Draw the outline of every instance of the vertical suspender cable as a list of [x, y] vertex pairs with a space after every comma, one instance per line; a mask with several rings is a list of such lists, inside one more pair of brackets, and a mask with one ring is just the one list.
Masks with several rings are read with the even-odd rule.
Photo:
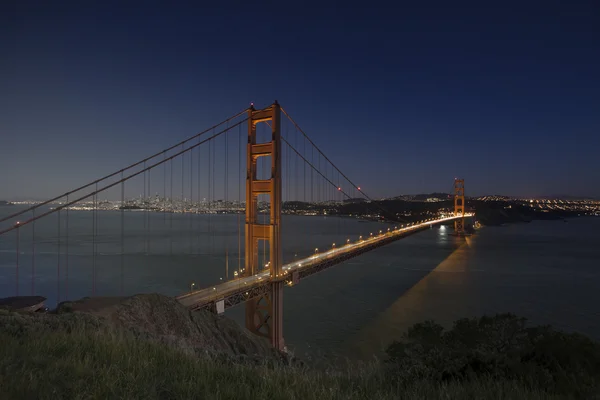
[[166, 225], [166, 162], [164, 162], [165, 159], [166, 161], [166, 152], [163, 152], [163, 196], [162, 202], [163, 216], [163, 226]]
[[[66, 215], [65, 240], [65, 300], [68, 300], [69, 296], [68, 292], [69, 268], [69, 208], [71, 207], [67, 207], [65, 211]], [[66, 198], [66, 202], [69, 203], [69, 197], [67, 194]]]
[[[295, 188], [295, 200], [299, 202], [299, 168], [298, 166], [299, 158], [296, 154], [295, 159], [295, 164], [294, 168], [295, 172], [294, 174]], [[294, 148], [298, 149], [298, 134], [297, 130], [296, 130], [294, 138]]]
[[[212, 195], [213, 199], [212, 203], [214, 203], [216, 198], [216, 190], [215, 181], [216, 173], [215, 169], [216, 161], [216, 140], [213, 139], [212, 156]], [[213, 229], [212, 231], [211, 250], [211, 254], [214, 254], [214, 250], [215, 234], [216, 229]], [[211, 228], [212, 230], [212, 225]]]
[[94, 283], [95, 275], [95, 252], [94, 254], [95, 248], [95, 212], [94, 208], [95, 204], [95, 193], [92, 197], [92, 206], [93, 204], [92, 213], [92, 295], [95, 295], [95, 281]]
[[[31, 295], [34, 296], [35, 294], [35, 219], [32, 224], [32, 263], [31, 284]], [[32, 216], [34, 219], [35, 217], [35, 209], [33, 209]]]
[[[97, 221], [97, 195], [96, 192], [93, 197], [93, 212], [92, 216], [93, 222], [92, 245], [92, 292], [94, 296], [96, 293], [96, 239], [97, 225], [96, 227]], [[97, 183], [95, 186], [95, 191], [97, 191]]]
[[19, 262], [20, 240], [20, 229], [17, 225], [16, 234], [16, 265], [15, 286], [15, 290], [16, 296], [19, 296]]
[[[303, 169], [303, 209], [306, 210], [307, 206], [306, 202], [307, 198], [306, 193], [306, 163], [302, 159]], [[303, 144], [303, 156], [306, 160], [306, 141], [304, 137]], [[310, 235], [310, 233], [308, 229], [305, 233], [306, 235]]]
[[190, 254], [193, 254], [193, 218], [194, 220], [193, 211], [193, 205], [194, 207], [193, 196], [194, 192], [193, 191], [193, 154], [194, 148], [190, 152], [190, 204], [188, 212], [189, 216], [189, 234], [190, 250]]
[[291, 185], [290, 178], [290, 156], [289, 145], [287, 145], [286, 148], [286, 181], [287, 201], [290, 205], [291, 198], [290, 200], [290, 189]]
[[[321, 178], [318, 177], [317, 188], [317, 193], [319, 201], [320, 204], [321, 200]], [[319, 153], [318, 155], [318, 170], [321, 171], [321, 165], [320, 167], [321, 162], [321, 158]]]
[[170, 162], [170, 213], [170, 217], [169, 228], [170, 232], [169, 236], [170, 240], [170, 254], [172, 257], [173, 253], [173, 214], [175, 210], [174, 211], [173, 200], [173, 160], [171, 157]]
[[[186, 203], [184, 197], [184, 167], [185, 153], [182, 153], [181, 156], [181, 225], [180, 225], [183, 229], [184, 217], [186, 210]], [[184, 147], [182, 143], [182, 152], [184, 149]], [[183, 250], [182, 248], [182, 252], [183, 254]]]
[[147, 225], [147, 216], [148, 212], [147, 193], [147, 180], [146, 161], [144, 161], [143, 166], [144, 170], [143, 177], [143, 196], [142, 200], [143, 212], [143, 218], [144, 240], [144, 252], [147, 256], [148, 252], [148, 248]]
[[[241, 124], [238, 127], [238, 188], [238, 208], [241, 208], [241, 184], [242, 168], [241, 164], [242, 154], [242, 145]], [[238, 275], [241, 274], [241, 214], [241, 210], [238, 209], [237, 215], [238, 237]]]
[[60, 266], [61, 244], [61, 213], [60, 209], [57, 213], [57, 223], [58, 221], [57, 228], [57, 303], [60, 302]]
[[[311, 168], [311, 176], [310, 180], [311, 194], [311, 203], [315, 202], [314, 201], [314, 188], [313, 184], [314, 174], [314, 170], [315, 169]], [[311, 146], [311, 162], [314, 166], [314, 146]]]
[[[224, 199], [225, 211], [229, 207], [228, 202], [228, 189], [227, 185], [228, 173], [228, 140], [227, 140], [229, 129], [229, 124], [227, 121], [227, 130], [224, 135], [224, 149], [225, 153], [224, 158], [224, 168], [225, 166], [224, 173]], [[226, 233], [224, 237], [225, 241], [225, 253], [226, 261], [225, 265], [226, 279], [228, 279], [228, 247], [229, 237]]]
[[123, 180], [123, 170], [121, 173], [121, 208], [120, 212], [121, 226], [121, 238], [120, 236], [121, 243], [120, 266], [120, 291], [121, 297], [124, 293], [124, 221], [124, 209], [125, 187], [125, 183]]
[[[267, 240], [263, 240], [263, 257], [262, 264], [263, 266], [267, 264], [266, 250], [266, 246]], [[267, 171], [266, 169], [267, 165], [266, 161], [263, 156], [262, 158], [263, 170], [262, 179], [264, 179], [268, 176], [271, 176], [271, 174], [267, 175]], [[263, 212], [263, 224], [267, 225], [267, 221], [270, 221], [270, 209], [268, 215], [265, 209]], [[272, 199], [270, 199], [271, 201], [272, 203]], [[270, 208], [272, 205], [271, 203]]]
[[[303, 200], [306, 204], [306, 164], [307, 163], [303, 162], [303, 168], [304, 166], [303, 175]], [[306, 140], [304, 137], [303, 144], [303, 155], [305, 159], [306, 157]]]
[[[197, 187], [197, 201], [198, 207], [197, 212], [200, 213], [200, 207], [202, 203], [201, 200], [201, 193], [200, 189], [201, 185], [201, 148], [198, 144], [197, 152], [198, 156], [197, 157], [197, 178], [198, 182]], [[200, 214], [197, 217], [197, 224], [198, 224], [196, 232], [198, 239], [198, 254], [202, 253], [201, 252], [201, 237], [199, 233], [200, 229]], [[198, 141], [199, 145], [201, 141], [199, 137]]]
[[[98, 246], [99, 248], [98, 238], [99, 224], [98, 213], [99, 201], [98, 194], [96, 194], [95, 199], [95, 234], [94, 232], [95, 238], [95, 248], [94, 252], [95, 262], [95, 278], [94, 280], [95, 290], [97, 294], [97, 290], [98, 262]], [[96, 185], [96, 192], [97, 190], [97, 183]]]
[[207, 178], [208, 182], [208, 228], [207, 226], [209, 237], [209, 257], [212, 257], [212, 215], [211, 217], [212, 209], [212, 182], [211, 178], [212, 166], [211, 162], [212, 156], [212, 140], [209, 140], [208, 145], [208, 166], [207, 170], [208, 174]]
[[[186, 207], [186, 203], [184, 200], [184, 168], [185, 152], [183, 153], [181, 155], [181, 198], [180, 202], [181, 206], [180, 230], [181, 231], [183, 231], [184, 224], [185, 218]], [[183, 244], [183, 240], [182, 242], [182, 246], [181, 253], [184, 253], [185, 246]], [[184, 145], [182, 144], [181, 152], [185, 151], [184, 150]]]
[[152, 203], [151, 186], [151, 169], [148, 170], [147, 197], [146, 211], [147, 217], [146, 235], [147, 239], [147, 249], [146, 254], [149, 254], [151, 249], [151, 242], [150, 229], [151, 217], [152, 213], [150, 208]]
[[[339, 218], [343, 218], [343, 212], [342, 214], [344, 200], [343, 195], [341, 190], [342, 186], [342, 182], [338, 171], [338, 190], [337, 195], [339, 199], [338, 202], [338, 210]], [[341, 230], [344, 235], [346, 231], [344, 230], [345, 224], [345, 219], [341, 219], [340, 221]]]

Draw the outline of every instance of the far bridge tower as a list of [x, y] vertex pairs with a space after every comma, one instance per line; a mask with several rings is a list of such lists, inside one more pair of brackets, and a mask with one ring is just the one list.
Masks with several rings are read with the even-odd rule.
[[462, 218], [455, 220], [455, 234], [461, 236], [465, 234], [464, 225], [465, 203], [464, 186], [464, 179], [455, 178], [454, 185], [454, 215]]

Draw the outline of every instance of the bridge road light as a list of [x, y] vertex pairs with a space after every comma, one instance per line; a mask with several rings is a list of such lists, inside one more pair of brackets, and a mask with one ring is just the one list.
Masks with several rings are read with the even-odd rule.
[[190, 292], [193, 292], [193, 287], [194, 289], [195, 284], [196, 283], [192, 282], [190, 288]]
[[319, 249], [317, 248], [315, 248], [315, 254], [318, 254]]
[[334, 242], [332, 245], [332, 249], [333, 247], [335, 249], [336, 244]]

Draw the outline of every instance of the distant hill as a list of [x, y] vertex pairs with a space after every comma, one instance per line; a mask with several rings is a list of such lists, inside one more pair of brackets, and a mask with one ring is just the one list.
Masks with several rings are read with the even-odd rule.
[[364, 198], [352, 198], [348, 199], [345, 199], [341, 202], [346, 203], [361, 203], [366, 201], [366, 199]]
[[0, 206], [9, 206], [14, 204], [12, 203], [7, 201], [1, 200], [0, 201]]
[[582, 196], [566, 195], [562, 194], [564, 195], [557, 195], [539, 196], [540, 199], [555, 200], [597, 200], [599, 199], [594, 197], [588, 196]]
[[453, 195], [446, 193], [440, 193], [434, 192], [436, 193], [424, 194], [401, 195], [389, 198], [388, 200], [392, 200], [419, 201], [425, 201], [429, 198], [447, 199]]

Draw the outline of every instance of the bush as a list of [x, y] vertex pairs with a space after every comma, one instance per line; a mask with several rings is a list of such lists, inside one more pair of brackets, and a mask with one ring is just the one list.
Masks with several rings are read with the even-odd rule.
[[511, 314], [500, 314], [496, 316], [457, 320], [451, 330], [445, 331], [443, 327], [429, 320], [411, 327], [400, 341], [392, 343], [387, 350], [387, 373], [390, 378], [406, 382], [417, 379], [424, 379], [445, 382], [466, 382], [485, 378], [495, 380], [516, 381], [534, 390], [544, 390], [550, 393], [586, 397], [598, 392], [600, 385], [600, 345], [584, 336], [576, 333], [569, 334], [557, 331], [548, 326], [526, 327], [526, 320]]

